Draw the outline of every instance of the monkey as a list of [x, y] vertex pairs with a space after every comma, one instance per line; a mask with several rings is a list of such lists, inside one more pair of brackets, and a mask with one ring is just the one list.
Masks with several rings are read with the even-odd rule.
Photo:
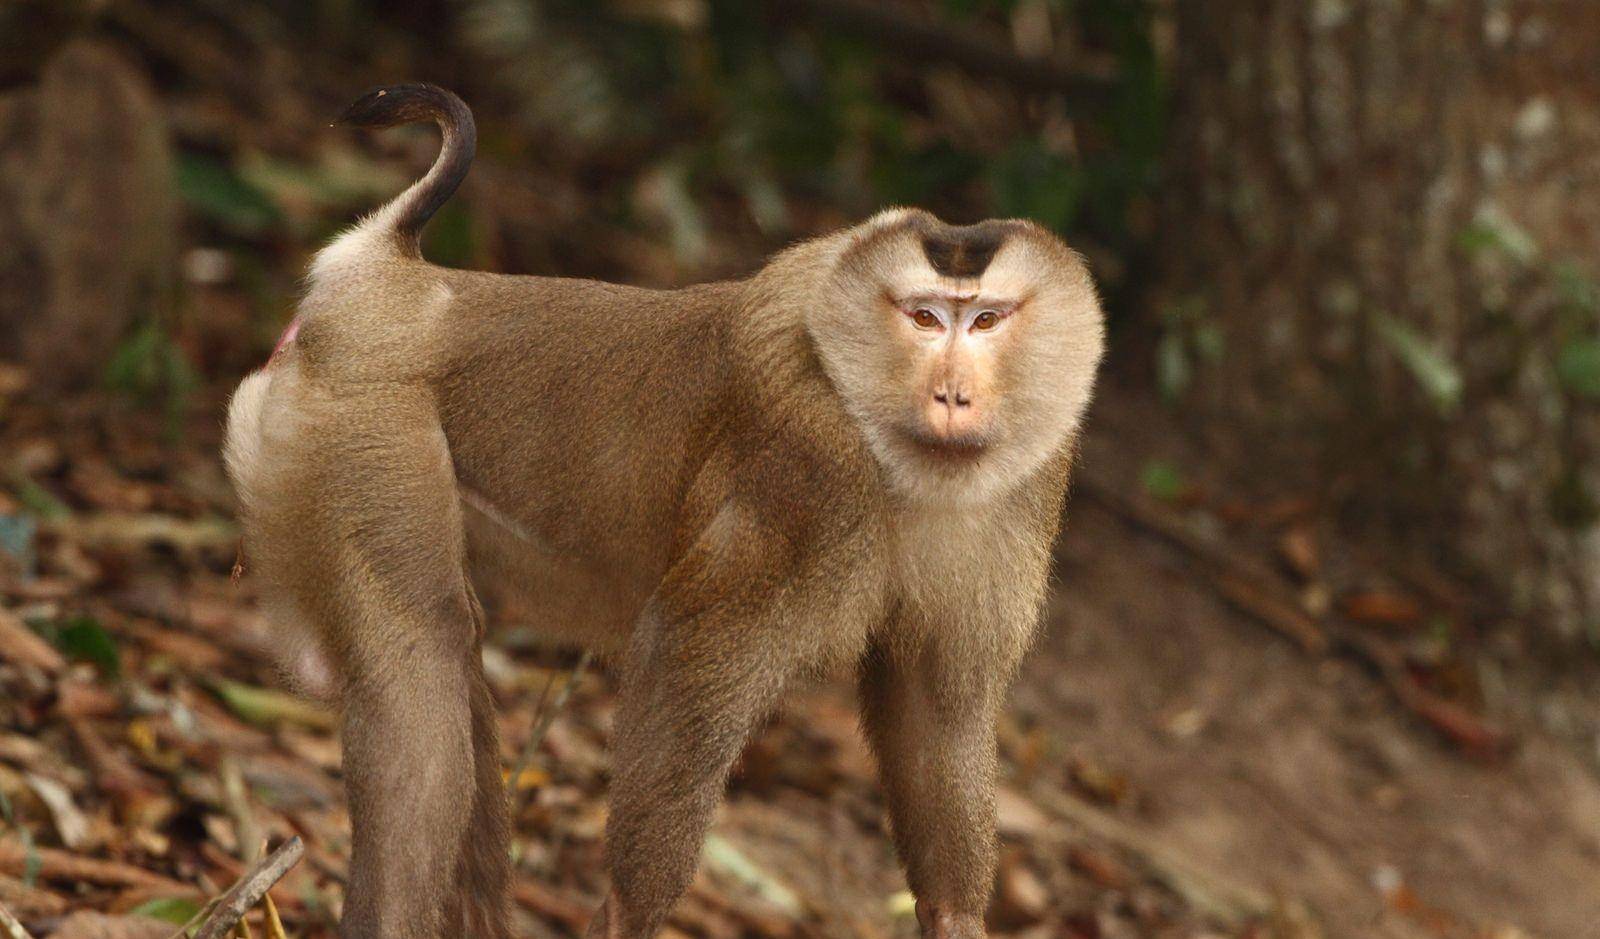
[[506, 936], [509, 828], [491, 695], [480, 659], [485, 617], [473, 583], [480, 565], [510, 577], [555, 638], [585, 645], [611, 663], [620, 677], [604, 852], [610, 887], [585, 934], [592, 939], [653, 937], [691, 881], [711, 818], [745, 740], [795, 680], [836, 668], [857, 673], [864, 731], [878, 757], [889, 819], [925, 939], [980, 938], [996, 863], [997, 718], [1041, 612], [1074, 453], [1105, 341], [1100, 301], [1084, 259], [1048, 230], [1022, 219], [953, 226], [922, 210], [900, 207], [780, 251], [749, 277], [670, 290], [439, 268], [422, 259], [418, 232], [467, 174], [476, 140], [472, 114], [456, 95], [430, 84], [404, 84], [367, 92], [340, 119], [361, 129], [432, 120], [442, 132], [440, 155], [423, 177], [314, 256], [297, 316], [268, 365], [244, 379], [229, 403], [224, 458], [239, 499], [246, 551], [270, 619], [325, 653], [338, 679], [353, 854], [341, 934], [348, 937]]

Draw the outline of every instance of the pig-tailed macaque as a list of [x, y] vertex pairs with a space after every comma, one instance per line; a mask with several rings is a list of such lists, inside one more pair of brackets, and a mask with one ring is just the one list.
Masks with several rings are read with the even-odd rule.
[[832, 666], [858, 669], [865, 728], [880, 762], [892, 829], [928, 939], [981, 938], [995, 864], [996, 716], [1038, 619], [1078, 432], [1102, 352], [1103, 318], [1083, 260], [1039, 225], [1013, 219], [953, 227], [918, 209], [896, 209], [783, 251], [748, 279], [664, 291], [569, 279], [502, 275], [438, 268], [420, 257], [418, 231], [467, 173], [475, 142], [471, 114], [455, 95], [430, 85], [396, 85], [362, 96], [342, 120], [371, 129], [430, 119], [442, 128], [442, 152], [426, 176], [317, 255], [297, 318], [268, 365], [242, 382], [231, 404], [225, 457], [243, 507], [246, 553], [273, 622], [308, 639], [337, 675], [354, 850], [342, 931], [350, 939], [507, 936], [508, 831], [494, 708], [479, 656], [484, 622], [469, 570], [486, 563], [514, 584], [556, 638], [593, 648], [621, 671], [606, 851], [610, 888], [586, 935], [606, 939], [654, 937], [693, 876], [703, 838], [742, 744], [795, 678]]

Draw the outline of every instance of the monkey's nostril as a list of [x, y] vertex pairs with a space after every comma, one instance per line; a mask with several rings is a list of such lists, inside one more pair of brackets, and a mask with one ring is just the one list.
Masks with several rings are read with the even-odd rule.
[[933, 397], [936, 402], [943, 404], [947, 403], [948, 397], [944, 391], [934, 392]]
[[956, 402], [957, 406], [962, 407], [970, 406], [971, 402], [971, 398], [965, 393], [961, 392], [957, 392], [956, 397]]

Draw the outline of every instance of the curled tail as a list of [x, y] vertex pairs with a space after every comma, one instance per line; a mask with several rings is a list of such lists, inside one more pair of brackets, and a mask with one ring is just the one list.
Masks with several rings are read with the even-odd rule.
[[467, 173], [475, 153], [476, 133], [472, 114], [464, 102], [452, 92], [431, 84], [412, 83], [381, 87], [365, 93], [340, 116], [337, 123], [367, 128], [385, 128], [426, 120], [437, 122], [442, 134], [441, 152], [427, 174], [359, 226], [364, 233], [393, 232], [401, 250], [413, 256], [420, 255], [418, 236], [425, 223], [455, 191]]

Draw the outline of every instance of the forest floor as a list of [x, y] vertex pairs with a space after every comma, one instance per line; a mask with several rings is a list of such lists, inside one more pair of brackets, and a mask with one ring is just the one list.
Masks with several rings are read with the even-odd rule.
[[[1007, 780], [1000, 806], [1005, 851], [991, 926], [997, 936], [1044, 937], [1407, 937], [1486, 939], [1600, 937], [1600, 780], [1576, 747], [1454, 673], [1418, 612], [1449, 601], [1450, 588], [1427, 576], [1333, 589], [1338, 556], [1304, 500], [1253, 503], [1207, 496], [1192, 484], [1152, 499], [1147, 463], [1156, 456], [1202, 465], [1158, 407], [1113, 389], [1096, 406], [1040, 643], [1027, 661], [1001, 735]], [[262, 845], [300, 834], [307, 854], [272, 893], [291, 935], [333, 935], [349, 848], [332, 714], [278, 691], [265, 652], [274, 641], [254, 609], [251, 580], [231, 581], [236, 535], [216, 451], [217, 411], [204, 407], [178, 444], [164, 445], [156, 416], [89, 398], [79, 404], [7, 402], [0, 437], [7, 477], [0, 504], [8, 569], [0, 579], [0, 900], [37, 936], [165, 936], [243, 873]], [[670, 925], [674, 936], [897, 937], [916, 933], [845, 676], [799, 690], [752, 743], [734, 777], [696, 884]], [[586, 671], [528, 769], [510, 781], [526, 804], [518, 819], [517, 935], [575, 936], [601, 889], [600, 849], [613, 683]], [[485, 657], [501, 706], [507, 767], [530, 737], [539, 692], [566, 664], [509, 627]]]

